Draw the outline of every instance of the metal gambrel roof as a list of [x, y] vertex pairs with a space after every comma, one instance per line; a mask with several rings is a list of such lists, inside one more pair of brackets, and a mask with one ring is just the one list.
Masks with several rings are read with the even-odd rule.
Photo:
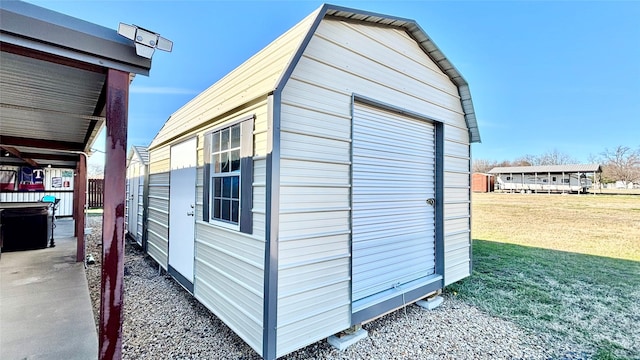
[[143, 146], [139, 146], [133, 145], [130, 150], [129, 153], [128, 158], [128, 162], [131, 160], [134, 155], [135, 154], [140, 160], [144, 165], [148, 165], [149, 161], [149, 156], [147, 147]]
[[527, 174], [540, 173], [582, 173], [601, 172], [601, 168], [600, 164], [572, 164], [568, 165], [552, 165], [530, 166], [497, 167], [492, 169], [487, 173], [492, 174], [527, 173]]
[[466, 123], [469, 130], [470, 143], [481, 142], [478, 126], [468, 83], [459, 72], [440, 50], [433, 41], [417, 23], [415, 20], [401, 18], [346, 8], [328, 4], [324, 6], [325, 10], [321, 12], [319, 16], [326, 14], [331, 16], [402, 28], [406, 30], [418, 43], [425, 52], [451, 80], [458, 88]]
[[[337, 6], [326, 3], [242, 64], [179, 109], [170, 116], [149, 145], [150, 150], [160, 146], [190, 131], [217, 116], [245, 103], [252, 101], [284, 87], [320, 23], [325, 17], [340, 18], [402, 29], [412, 36], [422, 49], [457, 86], [465, 119], [469, 132], [470, 142], [480, 142], [480, 136], [468, 84], [458, 71], [414, 20], [400, 18]], [[275, 76], [272, 80], [259, 81], [253, 77], [255, 73], [252, 68], [263, 68], [265, 63]], [[251, 86], [236, 86], [244, 81]], [[194, 118], [199, 119], [192, 123]]]

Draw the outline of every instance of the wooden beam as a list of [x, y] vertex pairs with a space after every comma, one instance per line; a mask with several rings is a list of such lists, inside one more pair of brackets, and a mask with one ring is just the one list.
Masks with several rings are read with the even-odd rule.
[[52, 140], [47, 140], [31, 138], [26, 138], [10, 136], [0, 136], [0, 144], [10, 146], [20, 146], [37, 148], [59, 150], [84, 151], [84, 143], [71, 142]]
[[1, 51], [39, 60], [45, 61], [93, 72], [100, 73], [105, 73], [105, 68], [103, 67], [57, 55], [23, 47], [4, 42], [2, 44]]
[[25, 156], [17, 149], [13, 147], [7, 146], [0, 146], [3, 149], [14, 156], [24, 161], [33, 167], [40, 167], [40, 166], [37, 162], [30, 158]]
[[129, 87], [129, 73], [109, 68], [107, 76], [106, 115], [105, 174], [103, 225], [102, 241], [103, 245], [99, 334], [99, 360], [120, 360], [122, 356], [122, 337], [124, 281], [124, 230], [127, 130], [128, 97]]
[[23, 156], [34, 159], [51, 160], [77, 162], [79, 159], [79, 155], [75, 155], [53, 154], [45, 153], [27, 152], [22, 152]]

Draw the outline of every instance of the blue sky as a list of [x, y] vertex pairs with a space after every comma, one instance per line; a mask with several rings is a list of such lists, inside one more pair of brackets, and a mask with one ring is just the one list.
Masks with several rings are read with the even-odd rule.
[[[334, 4], [416, 20], [469, 82], [483, 143], [473, 145], [473, 157], [492, 160], [511, 160], [526, 154], [538, 155], [554, 150], [569, 154], [580, 162], [587, 162], [589, 156], [619, 145], [640, 148], [640, 1], [619, 2], [537, 1], [533, 2], [439, 1], [333, 1]], [[174, 42], [173, 53], [155, 52], [150, 77], [137, 76], [131, 86], [129, 117], [129, 145], [148, 145], [162, 125], [171, 114], [320, 6], [320, 1], [77, 1], [49, 0], [29, 2], [114, 29], [121, 22], [138, 25], [157, 32]]]

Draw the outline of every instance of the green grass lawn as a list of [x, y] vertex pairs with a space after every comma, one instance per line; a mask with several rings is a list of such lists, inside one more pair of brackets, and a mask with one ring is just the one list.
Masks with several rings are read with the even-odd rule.
[[569, 350], [596, 359], [640, 358], [640, 256], [640, 213], [633, 209], [640, 208], [640, 197], [584, 196], [497, 194], [474, 194], [474, 214], [473, 273], [471, 277], [448, 287], [448, 292], [496, 316], [510, 320], [533, 332], [546, 335], [551, 349], [559, 359]]
[[87, 209], [86, 212], [87, 216], [102, 216], [103, 214], [103, 209], [101, 208], [95, 208], [91, 209]]

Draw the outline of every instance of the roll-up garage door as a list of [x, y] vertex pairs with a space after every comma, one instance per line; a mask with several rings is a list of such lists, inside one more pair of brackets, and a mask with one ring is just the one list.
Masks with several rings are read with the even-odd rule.
[[431, 201], [435, 196], [435, 130], [433, 124], [396, 113], [363, 104], [355, 103], [353, 120], [352, 193], [352, 311], [355, 313], [415, 286], [435, 272], [435, 245], [434, 208]]

